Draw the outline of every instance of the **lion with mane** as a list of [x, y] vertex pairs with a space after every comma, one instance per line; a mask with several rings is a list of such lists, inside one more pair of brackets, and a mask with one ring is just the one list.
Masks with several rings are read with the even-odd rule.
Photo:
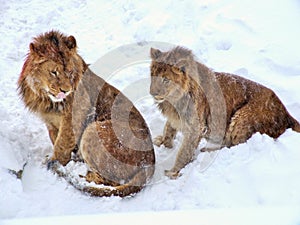
[[[81, 190], [96, 196], [109, 196], [114, 195], [123, 197], [140, 191], [153, 175], [155, 159], [153, 146], [149, 129], [142, 116], [129, 99], [118, 90], [93, 73], [78, 53], [76, 41], [73, 36], [67, 36], [57, 31], [50, 31], [36, 37], [29, 46], [30, 50], [25, 61], [18, 82], [19, 93], [27, 108], [38, 115], [46, 124], [54, 150], [48, 165], [55, 171], [66, 178], [72, 185]], [[63, 174], [59, 168], [58, 163], [64, 166], [71, 160], [72, 151], [77, 154], [87, 165], [89, 170], [84, 178], [88, 182], [93, 182], [107, 186], [82, 186], [69, 179], [67, 174]]]

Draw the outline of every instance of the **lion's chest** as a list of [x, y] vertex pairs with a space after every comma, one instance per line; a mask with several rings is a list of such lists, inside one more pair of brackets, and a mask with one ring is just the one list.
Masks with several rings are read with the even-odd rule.
[[59, 113], [41, 113], [40, 115], [43, 120], [44, 120], [47, 125], [50, 125], [58, 129], [59, 129], [61, 123], [62, 117]]

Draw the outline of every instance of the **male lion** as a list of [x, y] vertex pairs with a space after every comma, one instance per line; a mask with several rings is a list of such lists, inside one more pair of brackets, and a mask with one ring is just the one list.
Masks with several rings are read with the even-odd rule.
[[225, 146], [230, 147], [244, 142], [257, 132], [268, 135], [274, 138], [279, 137], [287, 128], [291, 128], [295, 131], [300, 132], [300, 125], [288, 112], [285, 107], [273, 91], [259, 84], [236, 75], [215, 72], [204, 65], [196, 61], [191, 51], [181, 47], [176, 47], [170, 51], [164, 52], [152, 48], [150, 53], [152, 58], [151, 69], [151, 81], [150, 92], [162, 113], [168, 118], [162, 135], [155, 138], [153, 143], [158, 146], [163, 145], [171, 149], [173, 145], [173, 140], [178, 130], [181, 130], [183, 134], [183, 141], [176, 158], [175, 164], [171, 170], [165, 171], [166, 175], [172, 178], [176, 178], [183, 167], [192, 160], [194, 152], [202, 138], [207, 139], [211, 146], [202, 149], [202, 151], [219, 149]]
[[[54, 151], [49, 166], [62, 175], [77, 188], [96, 196], [108, 196], [115, 195], [123, 197], [140, 191], [154, 173], [154, 167], [155, 159], [153, 146], [149, 130], [142, 116], [129, 100], [118, 90], [93, 73], [77, 52], [76, 39], [72, 36], [67, 36], [57, 31], [50, 31], [36, 37], [29, 46], [30, 50], [22, 69], [18, 82], [19, 93], [28, 109], [38, 114], [45, 123], [49, 132], [50, 138], [54, 146]], [[61, 172], [61, 167], [55, 161], [65, 166], [71, 159], [71, 152], [77, 150], [90, 170], [85, 177], [86, 181], [106, 185], [112, 187], [82, 186]]]

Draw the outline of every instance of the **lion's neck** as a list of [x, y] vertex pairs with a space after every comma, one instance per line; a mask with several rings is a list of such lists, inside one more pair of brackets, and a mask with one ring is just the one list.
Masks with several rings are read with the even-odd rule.
[[162, 113], [174, 124], [176, 123], [181, 125], [190, 123], [188, 121], [197, 116], [198, 112], [200, 111], [198, 107], [209, 107], [208, 105], [206, 96], [203, 89], [202, 88], [195, 80], [191, 79], [187, 90], [179, 99], [174, 102], [165, 101], [161, 103], [157, 104]]
[[192, 114], [196, 112], [198, 104], [196, 103], [196, 99], [193, 97], [198, 94], [191, 94], [191, 92], [187, 92], [179, 99], [175, 102], [170, 103], [169, 101], [165, 101], [161, 103], [157, 104], [162, 113], [171, 121], [173, 121], [173, 124], [176, 123], [180, 124], [185, 121], [190, 119], [189, 118], [193, 115]]

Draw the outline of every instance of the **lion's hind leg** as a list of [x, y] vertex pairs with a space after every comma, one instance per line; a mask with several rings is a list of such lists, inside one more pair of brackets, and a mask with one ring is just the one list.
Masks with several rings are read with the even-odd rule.
[[254, 133], [258, 132], [262, 134], [266, 134], [273, 138], [278, 138], [286, 129], [290, 127], [290, 116], [286, 109], [282, 103], [279, 99], [272, 91], [268, 93], [262, 94], [259, 100], [256, 99], [246, 104], [241, 108], [237, 110], [231, 119], [231, 121], [227, 130], [224, 144], [228, 147], [236, 145], [247, 141]]
[[255, 117], [255, 111], [252, 106], [247, 104], [238, 110], [232, 117], [229, 125], [226, 132], [224, 142], [224, 146], [231, 147], [245, 142], [257, 131], [256, 127], [259, 126], [260, 121], [257, 121]]
[[103, 177], [98, 173], [96, 172], [88, 171], [86, 175], [86, 176], [82, 177], [85, 178], [87, 182], [94, 182], [94, 183], [99, 185], [100, 184], [111, 186], [118, 186], [119, 184], [110, 180], [107, 179]]

